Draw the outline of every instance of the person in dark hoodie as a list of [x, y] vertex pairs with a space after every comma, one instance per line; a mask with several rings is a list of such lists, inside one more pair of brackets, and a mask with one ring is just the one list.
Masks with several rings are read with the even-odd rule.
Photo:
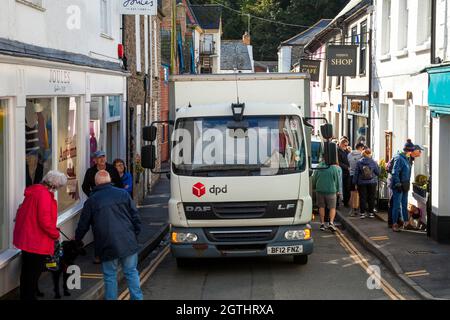
[[378, 165], [372, 158], [372, 154], [371, 150], [367, 148], [362, 152], [363, 158], [358, 161], [353, 178], [353, 182], [357, 187], [359, 193], [360, 199], [360, 218], [363, 219], [366, 217], [366, 211], [368, 212], [369, 218], [374, 218], [374, 208], [376, 192], [376, 189], [378, 181], [378, 177], [380, 173], [380, 169]]
[[127, 281], [131, 300], [143, 300], [143, 295], [140, 286], [139, 274], [137, 266], [139, 246], [137, 237], [141, 230], [141, 221], [135, 205], [128, 192], [123, 189], [116, 188], [111, 183], [111, 178], [107, 170], [99, 170], [95, 176], [96, 186], [88, 200], [85, 202], [75, 234], [75, 240], [80, 243], [92, 225], [94, 240], [95, 254], [101, 259], [105, 289], [105, 300], [117, 300], [118, 291], [117, 276], [119, 263], [122, 267], [123, 273]]
[[341, 166], [342, 172], [343, 200], [344, 206], [348, 207], [350, 198], [351, 181], [350, 180], [350, 165], [348, 159], [349, 150], [348, 152], [349, 143], [348, 139], [342, 138], [339, 143], [338, 154], [338, 159], [340, 168]]

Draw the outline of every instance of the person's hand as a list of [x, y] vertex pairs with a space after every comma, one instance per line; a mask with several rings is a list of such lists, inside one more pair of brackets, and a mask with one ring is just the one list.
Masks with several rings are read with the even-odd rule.
[[394, 187], [397, 192], [402, 193], [403, 191], [402, 185], [401, 183], [397, 183]]

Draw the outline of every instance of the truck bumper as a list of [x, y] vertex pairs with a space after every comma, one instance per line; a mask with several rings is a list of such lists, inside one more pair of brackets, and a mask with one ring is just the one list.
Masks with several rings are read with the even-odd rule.
[[[276, 227], [276, 231], [272, 239], [264, 241], [250, 241], [246, 240], [218, 241], [212, 240], [208, 229], [220, 229], [221, 232], [231, 231], [236, 232], [237, 228], [211, 228], [207, 229], [201, 228], [181, 228], [173, 227], [171, 231], [179, 233], [193, 233], [197, 235], [198, 239], [195, 243], [181, 244], [171, 242], [171, 251], [174, 257], [179, 258], [209, 258], [232, 257], [253, 257], [293, 255], [310, 255], [313, 251], [313, 239], [303, 240], [287, 240], [284, 235], [286, 231], [295, 230], [302, 230], [306, 228], [306, 224], [299, 226], [280, 226]], [[300, 245], [301, 251], [295, 253], [291, 252], [273, 255], [268, 253], [268, 248], [277, 247], [292, 247]], [[269, 229], [264, 227], [250, 228], [254, 231]], [[250, 229], [248, 228], [239, 228], [242, 229]]]

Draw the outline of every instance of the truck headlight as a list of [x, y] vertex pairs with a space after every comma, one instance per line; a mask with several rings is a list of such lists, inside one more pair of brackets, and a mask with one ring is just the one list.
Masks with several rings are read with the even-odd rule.
[[172, 236], [171, 237], [172, 243], [192, 243], [197, 241], [198, 240], [198, 236], [194, 233], [182, 233], [172, 232]]
[[284, 235], [286, 240], [307, 240], [311, 238], [311, 230], [309, 229], [305, 229], [303, 230], [292, 230], [286, 231]]

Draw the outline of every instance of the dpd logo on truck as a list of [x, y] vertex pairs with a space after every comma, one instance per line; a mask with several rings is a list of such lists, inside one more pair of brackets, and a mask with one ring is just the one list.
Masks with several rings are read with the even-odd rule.
[[[206, 194], [206, 187], [201, 183], [199, 182], [194, 185], [192, 190], [193, 194], [199, 198]], [[216, 196], [220, 194], [226, 194], [227, 192], [227, 185], [226, 185], [223, 187], [219, 187], [215, 185], [214, 185], [210, 188], [209, 189], [209, 193], [216, 195]]]
[[194, 195], [200, 198], [201, 197], [206, 193], [206, 189], [204, 185], [203, 184], [199, 182], [194, 185], [192, 190]]

